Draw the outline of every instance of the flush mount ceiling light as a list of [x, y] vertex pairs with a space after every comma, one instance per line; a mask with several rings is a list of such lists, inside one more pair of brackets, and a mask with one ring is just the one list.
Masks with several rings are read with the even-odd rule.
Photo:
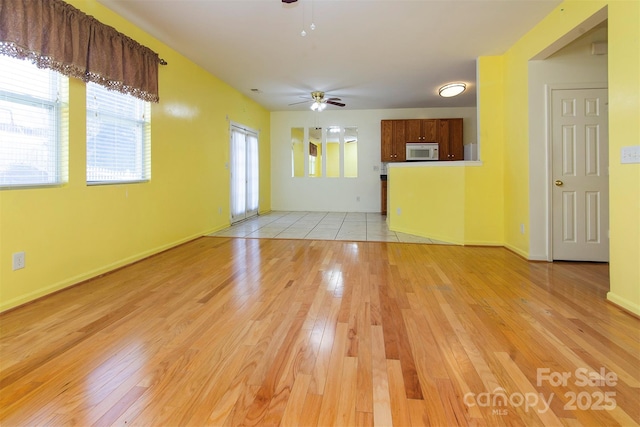
[[466, 88], [466, 84], [462, 83], [452, 83], [444, 85], [440, 88], [438, 92], [441, 97], [451, 97], [456, 96], [464, 92]]

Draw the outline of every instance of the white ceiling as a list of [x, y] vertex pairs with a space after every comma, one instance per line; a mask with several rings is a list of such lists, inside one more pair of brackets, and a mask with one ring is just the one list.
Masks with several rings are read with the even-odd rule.
[[[475, 73], [477, 56], [502, 54], [557, 6], [562, 0], [301, 0], [288, 6], [279, 0], [97, 0], [271, 111], [307, 109], [311, 103], [288, 105], [309, 98], [312, 90], [324, 90], [327, 95], [341, 98], [347, 109], [373, 109], [476, 106]], [[468, 90], [458, 97], [445, 99], [437, 95], [438, 86], [451, 81], [467, 82]], [[312, 16], [317, 29], [311, 31]], [[303, 28], [308, 33], [304, 38], [300, 34]]]

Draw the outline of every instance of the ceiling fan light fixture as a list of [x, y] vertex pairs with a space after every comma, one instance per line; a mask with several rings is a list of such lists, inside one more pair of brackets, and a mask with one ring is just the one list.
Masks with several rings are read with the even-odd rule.
[[312, 110], [315, 111], [319, 112], [323, 111], [326, 107], [326, 103], [315, 101], [311, 107]]
[[453, 97], [458, 95], [465, 91], [467, 85], [463, 83], [451, 83], [445, 85], [440, 88], [438, 92], [441, 97]]
[[321, 101], [314, 101], [310, 108], [312, 111], [316, 111], [320, 112], [324, 110], [325, 109], [327, 104]]
[[[309, 101], [314, 101], [310, 106], [310, 110], [320, 112], [326, 109], [327, 105], [331, 104], [333, 106], [341, 107], [345, 107], [346, 104], [342, 103], [340, 98], [334, 97], [325, 98], [325, 93], [322, 91], [312, 91], [311, 94], [311, 98]], [[294, 105], [302, 103], [307, 101], [303, 101], [295, 103], [288, 105]]]

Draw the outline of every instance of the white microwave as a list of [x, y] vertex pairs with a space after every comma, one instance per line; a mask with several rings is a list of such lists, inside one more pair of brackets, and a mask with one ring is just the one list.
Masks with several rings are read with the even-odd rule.
[[439, 143], [406, 143], [406, 161], [430, 161], [439, 160]]

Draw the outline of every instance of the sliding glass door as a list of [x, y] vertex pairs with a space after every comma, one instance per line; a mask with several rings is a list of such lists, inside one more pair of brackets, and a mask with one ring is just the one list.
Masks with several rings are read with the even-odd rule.
[[231, 128], [230, 172], [231, 176], [231, 224], [253, 216], [257, 215], [258, 211], [259, 195], [259, 167], [258, 144], [258, 136], [257, 132], [232, 123]]

